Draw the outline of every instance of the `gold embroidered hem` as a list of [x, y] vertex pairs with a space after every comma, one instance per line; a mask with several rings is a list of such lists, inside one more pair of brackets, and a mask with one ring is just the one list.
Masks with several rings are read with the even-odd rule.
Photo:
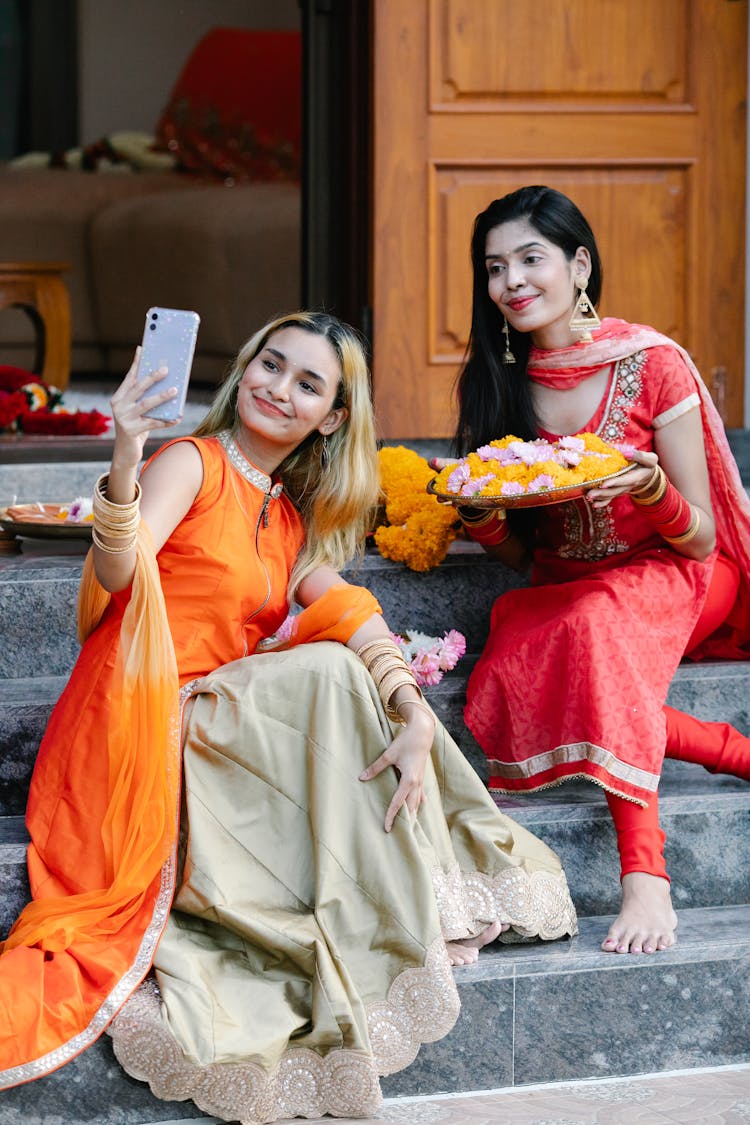
[[[501, 812], [440, 723], [425, 777], [425, 801], [416, 817], [401, 809], [388, 835], [382, 826], [397, 780], [390, 769], [366, 784], [357, 778], [394, 737], [372, 681], [360, 661], [341, 644], [322, 642], [236, 660], [193, 686], [192, 709], [186, 720], [180, 886], [153, 964], [161, 1002], [150, 986], [128, 1004], [111, 1028], [116, 1053], [132, 1076], [148, 1079], [158, 1097], [193, 1098], [202, 1109], [231, 1120], [264, 1121], [295, 1114], [370, 1115], [379, 1098], [377, 1078], [411, 1064], [421, 1044], [447, 1035], [458, 1015], [459, 1003], [442, 932], [440, 898], [449, 914], [457, 901], [434, 884], [434, 872], [460, 871], [463, 916], [508, 914], [520, 936], [555, 937], [575, 932], [575, 913], [557, 857], [541, 842]], [[471, 923], [461, 918], [456, 936], [468, 936]]]
[[131, 1076], [148, 1083], [155, 1096], [167, 1100], [192, 1100], [199, 1108], [212, 1115], [240, 1121], [242, 1125], [254, 1125], [294, 1117], [316, 1118], [327, 1114], [338, 1117], [373, 1115], [382, 1101], [378, 1077], [402, 1069], [414, 1060], [422, 1043], [437, 1041], [451, 1030], [459, 1013], [458, 997], [443, 939], [435, 940], [422, 969], [407, 969], [394, 980], [386, 1001], [371, 1005], [367, 1012], [372, 1054], [338, 1048], [323, 1056], [312, 1049], [292, 1047], [285, 1051], [272, 1073], [253, 1062], [201, 1065], [188, 1061], [160, 1016], [159, 989], [152, 978], [144, 982], [109, 1027], [117, 1060]]
[[[494, 878], [478, 872], [463, 872], [456, 866], [447, 872], [440, 869], [433, 870], [433, 884], [441, 922], [442, 937], [446, 942], [476, 935], [489, 924], [496, 921], [508, 923], [520, 937], [553, 940], [578, 933], [576, 913], [572, 906], [564, 873], [541, 871], [527, 872], [521, 867], [507, 869]], [[512, 935], [501, 934], [499, 941], [513, 941]]]

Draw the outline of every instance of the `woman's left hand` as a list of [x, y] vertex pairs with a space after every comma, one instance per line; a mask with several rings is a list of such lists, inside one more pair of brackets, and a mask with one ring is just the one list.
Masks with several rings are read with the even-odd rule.
[[423, 709], [413, 708], [406, 725], [401, 729], [387, 749], [368, 767], [359, 776], [360, 781], [369, 781], [390, 767], [395, 767], [399, 776], [399, 784], [387, 810], [384, 822], [385, 831], [390, 832], [397, 813], [405, 803], [410, 814], [416, 814], [424, 798], [423, 784], [426, 767], [434, 737], [435, 723]]
[[654, 468], [658, 463], [657, 453], [634, 450], [630, 455], [631, 462], [637, 463], [626, 472], [610, 481], [606, 482], [595, 488], [588, 490], [584, 495], [585, 500], [594, 508], [603, 508], [610, 504], [614, 498], [643, 488], [652, 476]]

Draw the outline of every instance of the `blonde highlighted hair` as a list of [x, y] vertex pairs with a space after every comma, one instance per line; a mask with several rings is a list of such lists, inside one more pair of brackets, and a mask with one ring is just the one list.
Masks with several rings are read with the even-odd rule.
[[266, 346], [272, 334], [291, 326], [327, 338], [340, 364], [341, 376], [332, 410], [345, 406], [348, 417], [327, 440], [329, 462], [326, 469], [321, 466], [322, 437], [316, 429], [280, 464], [278, 472], [286, 491], [300, 511], [306, 527], [306, 538], [290, 578], [288, 594], [290, 604], [302, 579], [323, 564], [339, 570], [363, 551], [366, 533], [370, 530], [379, 495], [379, 471], [368, 367], [362, 344], [354, 330], [328, 313], [299, 311], [278, 318], [265, 325], [244, 344], [201, 425], [194, 432], [194, 436], [211, 437], [224, 430], [235, 431], [238, 425], [237, 398], [239, 384], [248, 364]]

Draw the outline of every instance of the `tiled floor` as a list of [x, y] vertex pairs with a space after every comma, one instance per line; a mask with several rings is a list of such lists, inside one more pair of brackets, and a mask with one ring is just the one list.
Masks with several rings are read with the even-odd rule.
[[[618, 1079], [559, 1084], [477, 1094], [386, 1101], [375, 1119], [325, 1118], [310, 1121], [308, 1125], [422, 1125], [673, 1125], [739, 1125], [750, 1122], [750, 1065]], [[194, 1120], [159, 1123], [163, 1125], [197, 1125]]]

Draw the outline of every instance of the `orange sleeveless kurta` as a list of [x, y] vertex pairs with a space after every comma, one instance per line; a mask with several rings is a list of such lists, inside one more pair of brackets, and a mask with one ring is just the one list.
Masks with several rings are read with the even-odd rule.
[[[203, 481], [193, 506], [159, 553], [158, 564], [181, 685], [255, 650], [259, 640], [275, 631], [287, 615], [287, 581], [304, 537], [302, 519], [288, 498], [269, 494], [270, 480], [243, 459], [234, 445], [226, 452], [218, 439], [192, 439], [203, 459]], [[169, 859], [135, 907], [107, 921], [110, 933], [99, 941], [77, 942], [61, 950], [19, 945], [0, 955], [0, 1088], [26, 1081], [60, 1066], [95, 1040], [148, 970], [169, 911], [174, 885], [173, 859]], [[107, 733], [114, 668], [119, 646], [120, 626], [130, 593], [114, 594], [100, 623], [84, 645], [69, 682], [54, 711], [39, 752], [30, 791], [26, 822], [30, 831], [29, 870], [33, 899], [73, 895], [106, 888], [111, 878], [102, 837], [108, 798]], [[178, 809], [173, 810], [175, 838]]]

